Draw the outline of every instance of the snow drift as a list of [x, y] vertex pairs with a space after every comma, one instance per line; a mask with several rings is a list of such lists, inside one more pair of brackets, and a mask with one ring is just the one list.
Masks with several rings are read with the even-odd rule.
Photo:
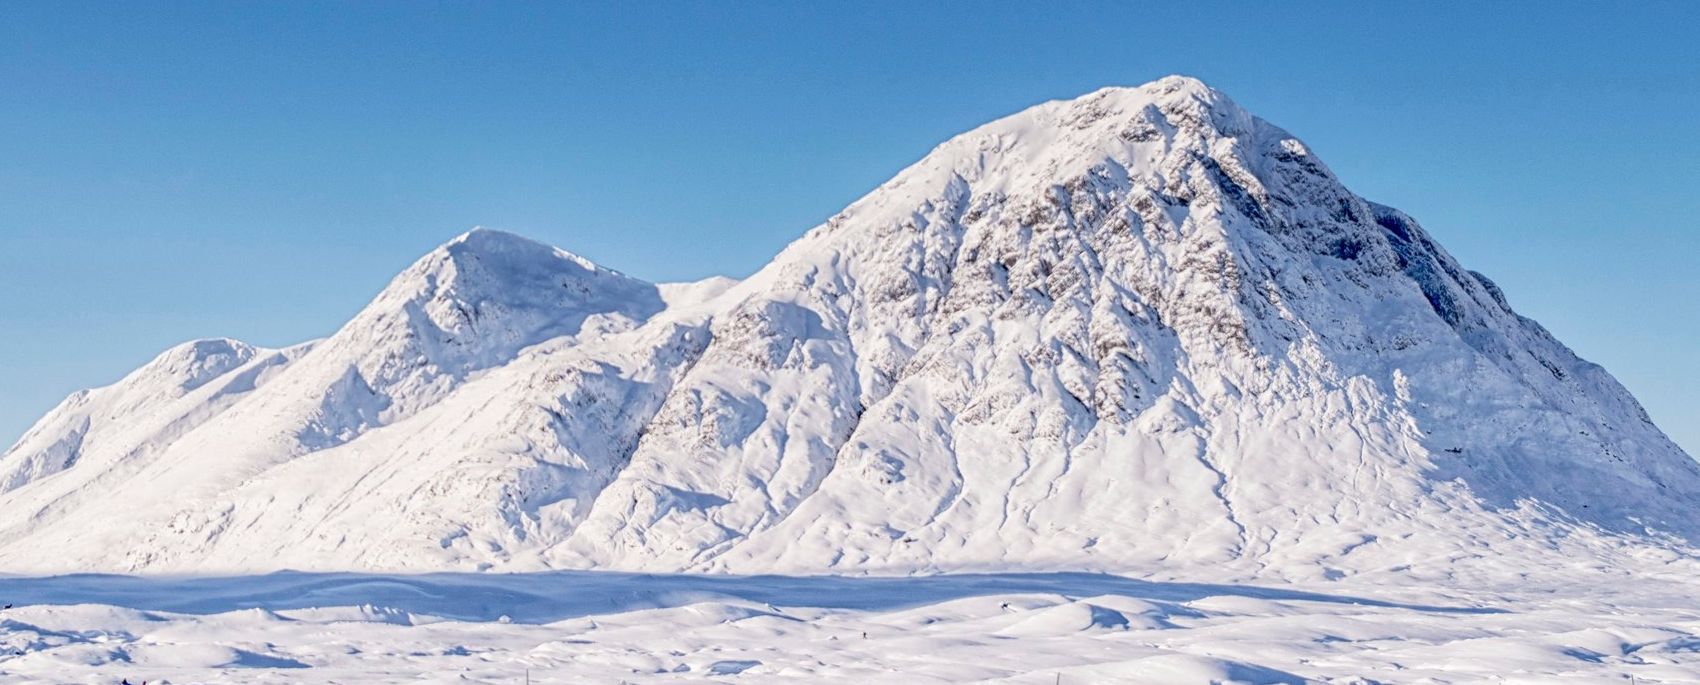
[[477, 229], [424, 256], [333, 337], [279, 351], [218, 339], [178, 346], [112, 386], [73, 394], [0, 458], [0, 566], [12, 570], [526, 569], [553, 568], [748, 571], [865, 570], [903, 572], [972, 568], [1211, 569], [1221, 573], [1315, 579], [1378, 571], [1452, 576], [1479, 568], [1586, 566], [1610, 560], [1684, 560], [1700, 535], [1700, 467], [1664, 436], [1620, 384], [1511, 309], [1492, 281], [1459, 265], [1409, 216], [1351, 194], [1301, 142], [1192, 78], [1172, 77], [1037, 106], [956, 137], [794, 243], [748, 280], [651, 285], [518, 236]]

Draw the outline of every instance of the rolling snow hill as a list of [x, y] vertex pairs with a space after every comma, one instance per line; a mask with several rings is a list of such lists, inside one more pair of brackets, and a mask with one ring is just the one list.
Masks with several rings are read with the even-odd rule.
[[1576, 568], [1687, 567], [1700, 534], [1700, 467], [1665, 437], [1621, 385], [1512, 310], [1491, 280], [1458, 264], [1409, 216], [1355, 196], [1298, 140], [1193, 79], [1175, 77], [1037, 106], [955, 137], [800, 239], [748, 280], [652, 285], [512, 234], [476, 229], [423, 256], [332, 337], [276, 351], [220, 339], [174, 347], [112, 386], [74, 393], [0, 457], [0, 566], [14, 571], [529, 570], [556, 568], [760, 572], [997, 569], [1211, 570], [1217, 574], [1309, 581], [1383, 572], [1430, 578]]

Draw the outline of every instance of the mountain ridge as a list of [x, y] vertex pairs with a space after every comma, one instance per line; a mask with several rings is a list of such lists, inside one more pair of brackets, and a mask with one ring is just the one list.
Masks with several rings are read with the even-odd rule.
[[[222, 406], [199, 404], [180, 434], [146, 433], [66, 459], [91, 429], [62, 405], [0, 459], [0, 563], [36, 569], [194, 570], [296, 567], [400, 569], [929, 570], [1018, 566], [1140, 570], [1214, 567], [1225, 573], [1309, 578], [1397, 570], [1446, 575], [1497, 556], [1692, 559], [1700, 468], [1664, 436], [1616, 380], [1513, 311], [1493, 281], [1462, 267], [1406, 214], [1353, 195], [1303, 143], [1195, 79], [1172, 77], [1036, 106], [956, 136], [781, 251], [770, 264], [743, 281], [659, 286], [628, 278], [569, 253], [502, 232], [473, 230], [422, 257], [336, 335], [289, 353], [258, 349], [206, 383], [255, 367]], [[167, 493], [117, 505], [101, 497], [117, 473]], [[123, 510], [131, 520], [90, 539], [82, 530]]]

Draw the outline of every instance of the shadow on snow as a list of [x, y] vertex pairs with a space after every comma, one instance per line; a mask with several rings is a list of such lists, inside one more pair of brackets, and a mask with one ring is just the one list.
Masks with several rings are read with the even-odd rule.
[[432, 573], [422, 574], [312, 573], [287, 571], [261, 575], [205, 577], [151, 577], [87, 574], [41, 577], [0, 577], [0, 602], [15, 604], [104, 604], [146, 611], [209, 614], [256, 608], [277, 611], [308, 608], [365, 605], [465, 621], [490, 621], [505, 616], [518, 623], [545, 623], [585, 616], [711, 601], [740, 600], [786, 606], [873, 611], [886, 611], [978, 596], [1030, 593], [1052, 593], [1072, 597], [1116, 595], [1159, 601], [1183, 602], [1219, 596], [1342, 604], [1448, 614], [1503, 613], [1496, 608], [1419, 605], [1266, 586], [1148, 581], [1095, 573], [976, 573], [910, 577], [650, 574], [601, 571], [556, 571], [529, 573]]

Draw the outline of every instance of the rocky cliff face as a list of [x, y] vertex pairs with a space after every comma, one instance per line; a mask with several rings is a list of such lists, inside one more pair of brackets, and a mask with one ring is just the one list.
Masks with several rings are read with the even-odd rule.
[[651, 286], [522, 238], [477, 230], [424, 257], [333, 338], [283, 352], [228, 341], [191, 343], [117, 384], [70, 398], [0, 460], [0, 564], [31, 569], [507, 568], [606, 567], [655, 569], [916, 571], [972, 567], [1207, 568], [1236, 574], [1317, 577], [1395, 570], [1451, 575], [1475, 559], [1679, 558], [1700, 535], [1700, 468], [1662, 435], [1623, 387], [1512, 310], [1489, 279], [1461, 267], [1407, 215], [1352, 195], [1299, 141], [1193, 79], [1173, 77], [1038, 106], [957, 137], [805, 236], [744, 282]]

